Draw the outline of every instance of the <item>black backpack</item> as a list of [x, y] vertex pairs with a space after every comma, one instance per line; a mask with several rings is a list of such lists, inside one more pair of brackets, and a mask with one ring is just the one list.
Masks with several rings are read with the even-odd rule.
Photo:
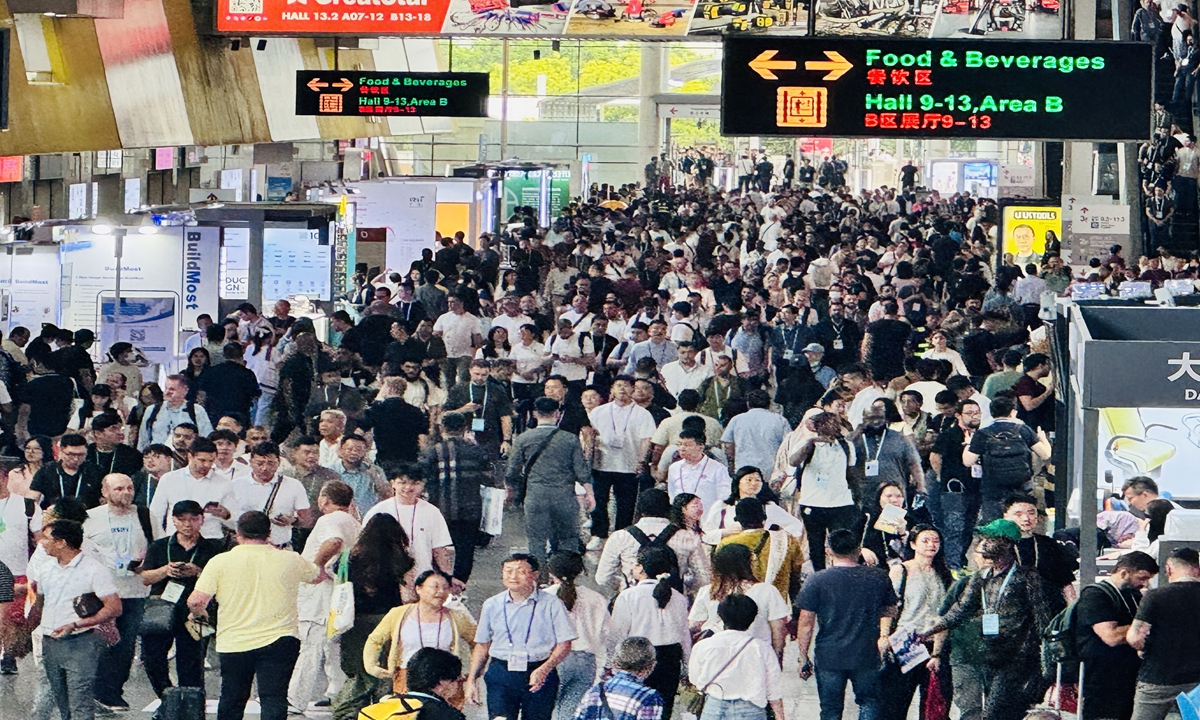
[[[652, 539], [634, 524], [624, 529], [639, 543], [639, 549], [651, 546], [656, 546], [670, 549], [668, 545], [670, 540], [679, 529], [674, 525], [669, 525], [661, 532]], [[671, 586], [680, 592], [684, 593], [682, 575], [678, 566], [678, 557], [672, 548], [671, 553], [674, 566], [671, 573]]]
[[982, 461], [985, 474], [995, 480], [1015, 482], [1023, 482], [1029, 479], [1033, 473], [1030, 457], [1030, 448], [1021, 432], [1021, 424], [1001, 421], [994, 424], [985, 430], [986, 441]]

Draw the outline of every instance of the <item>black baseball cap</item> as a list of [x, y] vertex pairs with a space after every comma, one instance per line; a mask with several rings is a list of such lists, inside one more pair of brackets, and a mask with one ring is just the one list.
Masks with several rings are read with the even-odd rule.
[[175, 503], [172, 509], [172, 516], [177, 517], [185, 515], [204, 515], [203, 507], [196, 500], [183, 500]]

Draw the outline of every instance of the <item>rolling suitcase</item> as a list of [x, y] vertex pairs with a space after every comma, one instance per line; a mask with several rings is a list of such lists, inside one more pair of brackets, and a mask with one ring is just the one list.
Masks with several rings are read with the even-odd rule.
[[155, 716], [155, 720], [205, 720], [206, 698], [202, 689], [193, 687], [171, 687], [164, 691], [159, 709]]

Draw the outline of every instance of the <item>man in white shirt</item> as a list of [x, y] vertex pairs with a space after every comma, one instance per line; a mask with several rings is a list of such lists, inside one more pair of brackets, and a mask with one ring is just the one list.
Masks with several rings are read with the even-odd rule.
[[110, 572], [117, 587], [122, 611], [117, 623], [120, 641], [102, 651], [95, 683], [95, 701], [109, 710], [128, 710], [130, 706], [123, 697], [124, 684], [128, 681], [145, 600], [150, 590], [139, 578], [140, 567], [148, 548], [147, 529], [133, 504], [134, 486], [131, 477], [113, 472], [103, 478], [101, 492], [106, 503], [88, 511], [88, 519], [84, 524], [84, 533], [96, 549], [98, 558]]
[[[298, 598], [300, 653], [288, 688], [288, 704], [291, 711], [301, 715], [307, 710], [319, 672], [323, 669], [327, 682], [324, 697], [331, 699], [337, 695], [346, 679], [339, 662], [340, 645], [337, 639], [327, 637], [326, 626], [333, 587], [333, 580], [326, 576], [321, 582], [300, 586]], [[351, 548], [356, 541], [361, 528], [359, 521], [348, 512], [353, 502], [353, 490], [338, 480], [322, 487], [316, 504], [320, 516], [308, 537], [302, 557], [320, 567], [327, 576], [331, 575], [334, 561], [342, 551]]]
[[442, 339], [446, 347], [448, 362], [447, 377], [450, 385], [465, 377], [467, 369], [476, 349], [482, 345], [481, 322], [479, 318], [467, 312], [461, 298], [451, 295], [447, 299], [448, 311], [437, 318], [433, 328], [434, 334]]
[[187, 467], [164, 474], [160, 480], [149, 506], [152, 528], [155, 539], [169, 535], [166, 522], [168, 513], [175, 503], [184, 500], [195, 500], [205, 509], [205, 516], [201, 534], [203, 538], [219, 540], [224, 537], [223, 522], [233, 517], [224, 503], [232, 481], [225, 478], [218, 478], [212, 471], [216, 458], [216, 445], [205, 438], [196, 438], [189, 451]]
[[[398, 463], [389, 472], [389, 480], [394, 493], [393, 497], [379, 502], [364, 515], [362, 521], [364, 526], [377, 514], [387, 514], [395, 517], [410, 540], [410, 551], [415, 563], [414, 573], [418, 575], [426, 570], [437, 569], [450, 577], [454, 570], [455, 549], [444, 517], [438, 508], [421, 498], [425, 489], [425, 480], [420, 467], [412, 463]], [[456, 579], [452, 583], [453, 592], [462, 592], [462, 583]]]
[[667, 390], [678, 399], [681, 392], [688, 389], [696, 390], [711, 373], [710, 368], [700, 365], [697, 361], [697, 349], [692, 343], [679, 345], [678, 359], [663, 366], [660, 371]]
[[716, 703], [722, 716], [751, 717], [765, 717], [768, 705], [777, 720], [784, 720], [781, 671], [779, 660], [770, 644], [748, 632], [758, 614], [764, 611], [750, 597], [734, 593], [721, 600], [717, 612], [726, 629], [696, 644], [687, 663], [690, 681], [707, 696], [706, 703]]
[[271, 442], [262, 442], [252, 448], [250, 458], [250, 475], [232, 481], [227, 497], [226, 504], [233, 517], [240, 517], [243, 513], [255, 510], [265, 513], [271, 520], [270, 544], [282, 549], [290, 549], [292, 538], [292, 527], [299, 523], [307, 527], [311, 522], [311, 513], [307, 490], [299, 480], [279, 474], [280, 456], [278, 446]]
[[[65, 520], [54, 520], [43, 531], [41, 546], [52, 561], [40, 563], [35, 580], [37, 594], [43, 597], [42, 616], [36, 632], [43, 636], [42, 664], [56, 705], [62, 717], [89, 719], [95, 715], [94, 685], [98, 661], [107, 644], [94, 627], [116, 619], [121, 613], [122, 605], [118, 589], [108, 569], [98, 559], [83, 553], [84, 531], [80, 524]], [[74, 607], [74, 598], [93, 592], [102, 602], [99, 611], [87, 618], [80, 618]]]
[[588, 416], [593, 430], [600, 460], [594, 465], [593, 480], [597, 507], [592, 512], [592, 539], [589, 543], [588, 549], [598, 549], [609, 533], [608, 501], [610, 490], [616, 497], [615, 531], [632, 524], [634, 507], [638, 492], [637, 473], [644, 463], [656, 425], [649, 411], [637, 405], [632, 398], [632, 378], [626, 374], [614, 379], [611, 389], [612, 401], [595, 408]]
[[503, 327], [507, 330], [510, 343], [515, 345], [520, 337], [520, 329], [522, 325], [533, 324], [533, 320], [528, 316], [520, 312], [519, 298], [514, 294], [509, 294], [501, 300], [500, 306], [503, 313], [492, 320], [492, 327]]
[[705, 438], [701, 432], [687, 429], [681, 431], [677, 448], [681, 459], [671, 464], [667, 473], [667, 492], [672, 501], [681, 491], [695, 495], [701, 499], [705, 512], [721, 502], [728, 494], [728, 490], [732, 484], [731, 478], [724, 464], [707, 456]]
[[884, 392], [870, 379], [870, 372], [864, 365], [856, 364], [851, 366], [841, 374], [842, 385], [853, 393], [854, 397], [847, 409], [847, 417], [854, 428], [858, 427], [862, 422], [864, 412], [878, 399], [884, 397]]
[[595, 361], [595, 354], [592, 340], [586, 331], [579, 331], [565, 315], [558, 323], [558, 332], [550, 337], [546, 345], [546, 359], [552, 362], [550, 375], [563, 375], [568, 380], [568, 384], [577, 394], [582, 392], [589, 369]]
[[[578, 293], [572, 298], [570, 308], [561, 313], [559, 322], [560, 326], [565, 321], [576, 331], [582, 333], [591, 333], [591, 325], [595, 315], [588, 311], [588, 296], [582, 293]], [[510, 338], [515, 337], [510, 334]]]
[[321, 437], [319, 445], [319, 457], [318, 464], [327, 468], [334, 469], [340, 459], [340, 450], [341, 440], [345, 433], [347, 418], [342, 410], [332, 409], [321, 411], [318, 422], [318, 432]]

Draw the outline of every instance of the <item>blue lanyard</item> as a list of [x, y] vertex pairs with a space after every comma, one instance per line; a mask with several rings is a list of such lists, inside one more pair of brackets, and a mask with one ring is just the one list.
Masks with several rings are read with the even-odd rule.
[[[532, 598], [532, 608], [523, 647], [527, 648], [529, 639], [531, 635], [532, 626], [536, 612], [536, 589], [535, 594]], [[502, 607], [502, 612], [504, 619], [507, 636], [511, 647], [515, 650], [515, 642], [513, 641], [507, 613], [507, 605], [511, 601], [507, 599], [505, 603]], [[519, 612], [519, 606], [516, 613], [514, 613], [514, 620]]]
[[[1006, 591], [1009, 582], [1017, 566], [1015, 562], [1007, 574], [1000, 588], [993, 607], [998, 610]], [[988, 613], [988, 606], [985, 588], [981, 592], [981, 602], [984, 612]]]

